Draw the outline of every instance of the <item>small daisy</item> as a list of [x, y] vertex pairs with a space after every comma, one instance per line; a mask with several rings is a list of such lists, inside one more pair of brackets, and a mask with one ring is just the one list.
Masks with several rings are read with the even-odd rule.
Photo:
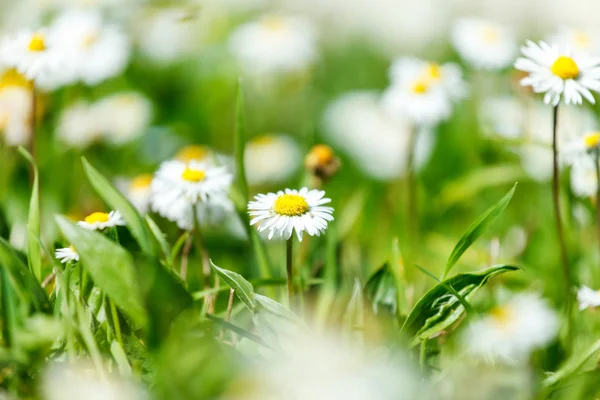
[[102, 230], [108, 228], [119, 226], [124, 226], [125, 222], [121, 215], [119, 211], [112, 211], [109, 213], [95, 212], [85, 217], [83, 221], [79, 221], [78, 225], [86, 229], [91, 230]]
[[545, 93], [544, 100], [546, 104], [558, 105], [564, 95], [565, 104], [581, 104], [584, 96], [590, 103], [595, 104], [595, 99], [589, 90], [600, 91], [600, 59], [592, 57], [585, 53], [579, 52], [575, 54], [570, 50], [561, 49], [556, 45], [549, 45], [541, 40], [538, 44], [528, 40], [526, 46], [521, 47], [521, 52], [526, 57], [518, 58], [514, 65], [516, 69], [530, 73], [520, 81], [522, 86], [531, 86], [536, 93]]
[[180, 228], [190, 230], [194, 225], [194, 213], [199, 217], [207, 210], [202, 208], [208, 203], [213, 209], [221, 207], [228, 210], [232, 208], [231, 202], [228, 198], [228, 192], [233, 180], [233, 175], [229, 173], [227, 168], [223, 166], [215, 166], [204, 162], [192, 161], [187, 163], [176, 160], [171, 160], [163, 163], [157, 171], [151, 184], [151, 208], [162, 216], [177, 223]]
[[102, 99], [93, 105], [93, 111], [96, 117], [101, 123], [100, 127], [105, 140], [112, 144], [118, 145], [126, 143], [131, 141], [143, 134], [150, 123], [152, 118], [152, 104], [146, 97], [139, 93], [135, 92], [121, 92], [109, 96]]
[[92, 9], [84, 10], [79, 9], [65, 12], [56, 19], [51, 28], [54, 36], [64, 49], [64, 55], [67, 61], [74, 69], [75, 80], [80, 80], [88, 85], [95, 85], [122, 72], [127, 65], [130, 53], [130, 43], [124, 32], [116, 26], [104, 22], [101, 13]]
[[569, 164], [571, 164], [576, 160], [580, 158], [594, 156], [594, 152], [600, 151], [600, 132], [596, 131], [594, 132], [589, 132], [572, 140], [566, 144], [564, 150], [561, 155], [561, 158]]
[[229, 48], [244, 69], [250, 73], [259, 75], [268, 74], [297, 72], [305, 70], [315, 61], [317, 54], [315, 29], [309, 21], [299, 17], [290, 17], [274, 15], [267, 15], [256, 21], [250, 22], [242, 25], [233, 32], [229, 41]]
[[56, 249], [55, 254], [55, 258], [60, 260], [61, 263], [66, 263], [74, 261], [79, 261], [79, 254], [78, 254], [73, 246], [68, 246], [70, 247]]
[[73, 70], [72, 66], [66, 62], [64, 50], [52, 32], [45, 29], [37, 31], [24, 31], [8, 37], [0, 44], [0, 64], [10, 68], [15, 68], [29, 80], [39, 87], [45, 89], [54, 89], [67, 83], [72, 80]]
[[301, 161], [301, 154], [297, 144], [290, 136], [279, 134], [268, 134], [254, 138], [247, 143], [244, 152], [244, 162], [247, 180], [250, 185], [257, 185], [279, 183], [286, 181], [297, 171]]
[[457, 21], [453, 28], [452, 37], [453, 44], [460, 56], [474, 67], [479, 69], [492, 70], [498, 70], [509, 66], [512, 62], [517, 50], [516, 40], [512, 32], [504, 26], [493, 22], [480, 19], [474, 19], [468, 18]]
[[586, 156], [581, 158], [576, 159], [572, 162], [570, 174], [570, 183], [572, 192], [578, 197], [585, 198], [593, 196], [597, 193], [598, 182], [595, 162], [593, 158]]
[[594, 308], [600, 306], [600, 291], [592, 289], [584, 285], [578, 289], [577, 294], [577, 298], [579, 305], [579, 309], [580, 311], [584, 310], [588, 308]]
[[151, 189], [150, 190], [153, 177], [152, 174], [143, 174], [137, 176], [130, 181], [125, 195], [138, 211], [143, 214], [147, 213], [150, 205]]
[[323, 205], [331, 202], [330, 198], [324, 198], [325, 192], [317, 190], [310, 190], [306, 187], [299, 190], [288, 189], [276, 193], [260, 194], [255, 196], [255, 200], [248, 203], [249, 216], [253, 217], [249, 224], [253, 225], [258, 224], [258, 232], [269, 230], [268, 239], [277, 238], [289, 239], [295, 230], [298, 240], [302, 242], [302, 235], [304, 231], [313, 236], [318, 236], [326, 230], [329, 221], [333, 221], [333, 208]]
[[526, 362], [532, 351], [546, 345], [558, 334], [559, 320], [556, 314], [543, 299], [533, 294], [519, 294], [508, 303], [493, 309], [484, 317], [470, 324], [464, 336], [464, 343], [469, 352], [475, 356], [490, 361], [499, 361], [509, 363]]

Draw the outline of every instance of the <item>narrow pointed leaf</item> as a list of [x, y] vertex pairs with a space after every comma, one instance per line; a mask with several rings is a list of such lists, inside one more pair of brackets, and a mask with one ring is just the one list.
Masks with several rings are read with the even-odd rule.
[[85, 172], [91, 184], [98, 194], [111, 208], [120, 212], [133, 236], [137, 241], [143, 252], [149, 255], [155, 255], [155, 248], [152, 241], [152, 234], [143, 219], [132, 204], [98, 171], [84, 158], [82, 158]]
[[493, 222], [507, 207], [517, 187], [517, 183], [515, 183], [511, 190], [495, 204], [478, 217], [476, 221], [472, 223], [462, 236], [453, 250], [446, 264], [444, 272], [442, 276], [442, 281], [446, 278], [452, 268], [460, 258], [465, 251], [469, 248], [474, 241], [478, 239], [485, 230], [489, 224]]
[[41, 256], [41, 250], [38, 243], [38, 239], [40, 236], [40, 215], [39, 192], [39, 175], [37, 166], [34, 159], [29, 152], [22, 147], [19, 147], [19, 151], [24, 158], [30, 163], [33, 170], [33, 184], [28, 217], [28, 247], [28, 264], [30, 269], [38, 281], [40, 283], [42, 279], [41, 274], [42, 263]]
[[81, 263], [88, 272], [97, 286], [120, 308], [137, 324], [143, 326], [146, 321], [146, 315], [143, 304], [139, 281], [137, 277], [133, 257], [121, 246], [110, 240], [100, 233], [82, 228], [62, 216], [57, 216], [56, 221], [63, 235], [73, 245], [80, 256]]
[[256, 304], [254, 298], [254, 290], [252, 284], [249, 282], [239, 274], [225, 269], [220, 268], [214, 264], [211, 259], [210, 264], [215, 271], [228, 285], [230, 287], [234, 289], [237, 296], [250, 310], [254, 312], [256, 308]]
[[396, 285], [396, 281], [394, 276], [390, 269], [390, 265], [386, 263], [373, 273], [365, 285], [364, 290], [365, 296], [374, 314], [379, 315], [389, 315], [393, 316], [397, 313], [398, 305], [398, 291]]
[[158, 226], [150, 216], [146, 214], [145, 218], [150, 230], [159, 244], [164, 255], [167, 266], [171, 269], [174, 267], [174, 263], [173, 256], [171, 252], [171, 249], [166, 239], [166, 235], [162, 232]]

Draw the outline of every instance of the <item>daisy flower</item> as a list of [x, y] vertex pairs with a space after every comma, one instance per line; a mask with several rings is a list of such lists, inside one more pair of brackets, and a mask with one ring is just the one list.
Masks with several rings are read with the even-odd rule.
[[79, 261], [79, 254], [78, 254], [73, 246], [68, 246], [70, 247], [56, 249], [55, 254], [55, 258], [60, 260], [61, 263], [66, 263], [74, 261]]
[[595, 100], [590, 90], [600, 91], [600, 59], [590, 56], [586, 53], [580, 52], [574, 53], [570, 50], [560, 48], [556, 45], [549, 45], [541, 40], [538, 44], [528, 40], [525, 46], [520, 49], [524, 57], [518, 58], [514, 65], [516, 69], [526, 72], [530, 74], [519, 82], [524, 86], [531, 86], [536, 93], [544, 93], [544, 103], [557, 106], [563, 97], [566, 104], [581, 104], [584, 98], [594, 105]]
[[128, 63], [131, 47], [128, 38], [117, 26], [105, 23], [100, 12], [90, 9], [85, 10], [73, 10], [65, 12], [56, 19], [51, 28], [54, 36], [64, 49], [64, 56], [69, 64], [73, 66], [75, 80], [80, 80], [87, 85], [95, 85], [122, 72]]
[[458, 20], [455, 24], [452, 33], [452, 41], [455, 48], [462, 58], [476, 68], [488, 70], [496, 70], [504, 68], [511, 64], [517, 51], [516, 39], [511, 31], [502, 25], [493, 22], [480, 19], [467, 18]]
[[[244, 162], [247, 181], [251, 185], [258, 185], [284, 182], [288, 179], [297, 171], [301, 161], [301, 154], [297, 144], [290, 136], [281, 134], [268, 134], [254, 138], [247, 143], [244, 152]], [[269, 159], [269, 163], [264, 161]]]
[[472, 355], [490, 361], [499, 361], [508, 363], [525, 362], [533, 350], [545, 346], [558, 334], [559, 320], [556, 314], [543, 299], [534, 294], [519, 294], [506, 304], [494, 308], [484, 317], [470, 324], [464, 336], [464, 342], [467, 349]]
[[99, 212], [95, 212], [85, 217], [83, 221], [79, 221], [78, 225], [86, 229], [91, 230], [102, 230], [108, 228], [119, 226], [124, 226], [125, 222], [121, 215], [119, 211], [112, 211], [109, 213]]
[[177, 160], [171, 160], [163, 163], [157, 171], [151, 184], [151, 209], [162, 216], [177, 223], [181, 229], [191, 230], [194, 225], [194, 213], [199, 218], [206, 215], [204, 207], [209, 205], [213, 211], [216, 207], [231, 210], [233, 206], [227, 196], [233, 180], [233, 175], [229, 173], [226, 167], [213, 165], [205, 162], [191, 161], [187, 163]]
[[102, 121], [93, 106], [84, 101], [79, 101], [68, 106], [63, 110], [59, 118], [58, 125], [56, 129], [56, 133], [58, 140], [69, 147], [79, 149], [83, 149], [98, 141], [102, 138]]
[[147, 213], [150, 205], [151, 189], [151, 185], [153, 178], [152, 174], [143, 174], [135, 177], [130, 181], [125, 194], [128, 199], [140, 213], [144, 214]]
[[591, 307], [594, 308], [600, 306], [600, 293], [598, 290], [594, 290], [584, 285], [578, 289], [577, 294], [577, 298], [579, 305], [579, 310], [581, 311]]
[[229, 48], [244, 69], [250, 73], [259, 75], [268, 74], [297, 72], [305, 70], [315, 61], [317, 54], [315, 29], [309, 21], [299, 17], [291, 17], [275, 15], [267, 15], [258, 20], [241, 25], [232, 34], [229, 40]]
[[568, 48], [573, 49], [574, 52], [595, 53], [600, 49], [600, 37], [599, 32], [583, 31], [585, 30], [566, 28], [568, 27], [562, 27], [555, 34], [550, 37], [549, 42], [554, 43], [563, 48]]
[[35, 86], [45, 89], [54, 89], [71, 81], [73, 74], [73, 67], [66, 62], [64, 48], [57, 40], [56, 36], [50, 30], [43, 29], [36, 31], [24, 31], [5, 38], [0, 45], [0, 64], [10, 68], [15, 68], [30, 81], [34, 82]]
[[146, 97], [139, 93], [135, 92], [121, 92], [103, 98], [93, 105], [93, 111], [96, 115], [96, 118], [101, 122], [100, 126], [104, 139], [113, 144], [118, 145], [126, 143], [131, 141], [143, 134], [150, 123], [152, 118], [152, 104]]
[[248, 203], [249, 216], [253, 217], [249, 224], [253, 225], [258, 224], [258, 232], [269, 230], [268, 239], [276, 238], [289, 239], [295, 229], [298, 240], [302, 242], [302, 236], [305, 231], [311, 236], [318, 236], [326, 230], [329, 221], [333, 221], [333, 208], [323, 205], [331, 202], [330, 198], [324, 198], [325, 192], [304, 187], [299, 190], [287, 189], [276, 193], [260, 194], [255, 196], [255, 200]]
[[598, 182], [595, 161], [592, 157], [586, 157], [588, 156], [573, 160], [570, 172], [570, 183], [572, 192], [577, 196], [583, 198], [594, 196], [597, 192]]
[[600, 132], [596, 131], [586, 133], [572, 140], [566, 144], [561, 158], [569, 164], [571, 164], [576, 160], [582, 157], [588, 157], [592, 156], [594, 152], [600, 150]]

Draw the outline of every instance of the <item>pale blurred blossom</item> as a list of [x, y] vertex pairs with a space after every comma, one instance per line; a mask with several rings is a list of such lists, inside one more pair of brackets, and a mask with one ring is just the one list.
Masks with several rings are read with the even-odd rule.
[[261, 136], [256, 137], [248, 142], [244, 151], [244, 161], [246, 173], [246, 177], [249, 184], [254, 185], [273, 184], [285, 182], [298, 170], [301, 162], [301, 154], [297, 144], [293, 138], [284, 134], [266, 134]]

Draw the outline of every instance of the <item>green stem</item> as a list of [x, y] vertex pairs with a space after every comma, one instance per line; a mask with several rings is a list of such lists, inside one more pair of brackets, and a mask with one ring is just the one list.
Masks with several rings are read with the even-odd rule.
[[114, 327], [115, 331], [115, 335], [116, 339], [121, 346], [123, 349], [124, 347], [122, 340], [120, 321], [119, 318], [118, 311], [114, 303], [108, 299], [107, 300], [109, 303], [110, 308]]
[[419, 363], [421, 372], [424, 373], [425, 371], [426, 366], [427, 350], [427, 339], [423, 339], [421, 342], [420, 346]]
[[600, 149], [594, 149], [594, 158], [596, 173], [597, 182], [596, 201], [596, 217], [597, 239], [600, 247]]
[[286, 272], [287, 288], [288, 302], [291, 308], [293, 309], [295, 305], [294, 292], [294, 282], [293, 259], [293, 242], [294, 238], [292, 235], [286, 242]]
[[411, 256], [414, 260], [414, 256], [418, 251], [417, 247], [419, 242], [419, 229], [417, 180], [415, 164], [415, 148], [418, 132], [415, 126], [409, 131], [409, 142], [407, 162], [407, 193], [408, 197], [407, 208], [407, 218], [410, 235], [409, 239]]
[[553, 182], [552, 186], [553, 202], [557, 234], [559, 242], [562, 272], [564, 285], [565, 307], [565, 312], [567, 324], [566, 343], [565, 343], [567, 351], [570, 352], [572, 341], [572, 298], [571, 289], [573, 285], [571, 273], [569, 266], [566, 244], [565, 240], [560, 209], [559, 188], [558, 144], [557, 141], [558, 115], [558, 104], [553, 108], [553, 126], [552, 130], [553, 138]]

